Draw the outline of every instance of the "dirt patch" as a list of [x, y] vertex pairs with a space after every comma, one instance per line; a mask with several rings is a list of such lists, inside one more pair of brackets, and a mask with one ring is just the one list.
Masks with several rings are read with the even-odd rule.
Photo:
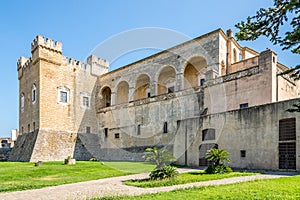
[[43, 177], [35, 179], [36, 180], [45, 180], [43, 181], [52, 180], [59, 180], [62, 178], [59, 178], [51, 176], [45, 176], [47, 177]]

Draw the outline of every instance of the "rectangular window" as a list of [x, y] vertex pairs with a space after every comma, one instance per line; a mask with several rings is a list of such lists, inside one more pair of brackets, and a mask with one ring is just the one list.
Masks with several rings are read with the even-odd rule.
[[170, 87], [168, 89], [168, 93], [174, 93], [174, 86]]
[[204, 86], [205, 82], [205, 79], [200, 79], [200, 86]]
[[68, 93], [64, 91], [60, 91], [60, 102], [65, 103], [69, 102], [68, 101], [67, 94]]
[[246, 158], [246, 150], [241, 150], [240, 153], [240, 157], [244, 158], [245, 156]]
[[83, 97], [83, 106], [88, 108], [89, 106], [89, 97]]
[[279, 120], [279, 141], [296, 140], [296, 119], [294, 118], [286, 118], [288, 119], [283, 119]]
[[20, 133], [24, 133], [24, 127], [21, 128], [22, 132]]
[[115, 133], [115, 139], [119, 139], [120, 138], [120, 134], [119, 133]]
[[32, 91], [32, 102], [35, 102], [36, 100], [36, 90], [34, 88]]
[[25, 99], [24, 94], [23, 92], [21, 95], [21, 112], [24, 112], [24, 103]]
[[166, 122], [164, 122], [163, 131], [163, 133], [168, 133], [168, 123]]
[[28, 134], [30, 131], [30, 124], [28, 124]]
[[215, 129], [213, 129], [209, 128], [211, 129], [206, 129], [202, 131], [202, 141], [211, 140], [215, 140]]
[[248, 108], [248, 103], [243, 103], [245, 104], [240, 104], [240, 109], [244, 108]]
[[33, 122], [33, 132], [35, 129], [35, 122]]
[[138, 125], [137, 128], [137, 135], [140, 135], [141, 133], [141, 125]]
[[109, 137], [108, 136], [108, 128], [105, 128], [104, 131], [105, 138]]
[[90, 133], [90, 127], [86, 127], [86, 133]]
[[177, 120], [177, 131], [179, 129], [180, 125], [180, 120]]

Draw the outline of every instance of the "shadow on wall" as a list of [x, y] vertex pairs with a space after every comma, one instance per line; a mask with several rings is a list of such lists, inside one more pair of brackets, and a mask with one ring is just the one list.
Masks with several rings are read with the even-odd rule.
[[38, 129], [33, 132], [20, 134], [17, 139], [8, 160], [11, 161], [30, 161], [31, 157], [32, 156], [36, 141], [39, 130]]

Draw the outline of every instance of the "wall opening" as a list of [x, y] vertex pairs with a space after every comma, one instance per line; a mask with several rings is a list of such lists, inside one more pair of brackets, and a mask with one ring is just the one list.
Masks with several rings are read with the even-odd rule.
[[279, 147], [278, 145], [279, 151], [279, 169], [284, 169], [288, 170], [291, 169], [295, 170], [296, 168], [296, 119], [294, 118], [285, 118], [287, 119], [283, 119], [279, 120]]
[[211, 129], [204, 129], [202, 132], [202, 141], [213, 140], [215, 140], [215, 129], [209, 128]]
[[175, 92], [175, 91], [176, 73], [174, 68], [170, 66], [166, 66], [168, 67], [164, 67], [159, 73], [159, 74], [157, 82], [157, 89], [158, 95], [167, 93], [171, 93]]
[[148, 75], [144, 74], [140, 75], [139, 75], [136, 81], [135, 92], [135, 100], [146, 98], [150, 96], [150, 79]]
[[208, 143], [210, 144], [201, 144], [199, 148], [199, 166], [207, 166], [211, 163], [205, 159], [205, 154], [206, 156], [207, 151], [213, 148], [219, 149], [218, 148], [218, 144], [212, 143]]
[[125, 81], [123, 81], [119, 83], [117, 89], [117, 98], [116, 102], [117, 104], [126, 103], [128, 102], [129, 88], [129, 86], [127, 82]]
[[203, 57], [197, 56], [198, 57], [193, 57], [193, 58], [189, 60], [184, 70], [184, 89], [186, 89], [199, 86], [201, 85], [201, 82], [204, 86], [205, 76], [207, 65], [206, 61]]
[[101, 102], [101, 108], [103, 108], [111, 106], [111, 89], [109, 87], [105, 87], [104, 89], [103, 87], [101, 94], [102, 97]]
[[166, 122], [164, 122], [163, 131], [163, 133], [168, 133], [168, 123]]

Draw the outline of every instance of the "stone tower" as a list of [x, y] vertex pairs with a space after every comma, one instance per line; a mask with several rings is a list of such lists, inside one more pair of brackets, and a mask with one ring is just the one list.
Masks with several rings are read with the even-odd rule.
[[71, 58], [69, 59], [62, 55], [62, 44], [51, 39], [41, 36], [37, 36], [31, 44], [31, 53], [33, 55], [29, 58], [22, 57], [18, 60], [17, 67], [18, 71], [20, 103], [19, 120], [20, 136], [15, 148], [10, 157], [10, 160], [32, 161], [43, 160], [61, 160], [68, 156], [72, 156], [76, 157], [76, 151], [75, 147], [77, 142], [82, 143], [79, 136], [82, 133], [95, 136], [98, 130], [97, 125], [97, 120], [95, 108], [95, 99], [96, 83], [100, 74], [107, 73], [109, 65], [107, 61], [92, 55], [88, 59], [87, 64], [81, 62]]

